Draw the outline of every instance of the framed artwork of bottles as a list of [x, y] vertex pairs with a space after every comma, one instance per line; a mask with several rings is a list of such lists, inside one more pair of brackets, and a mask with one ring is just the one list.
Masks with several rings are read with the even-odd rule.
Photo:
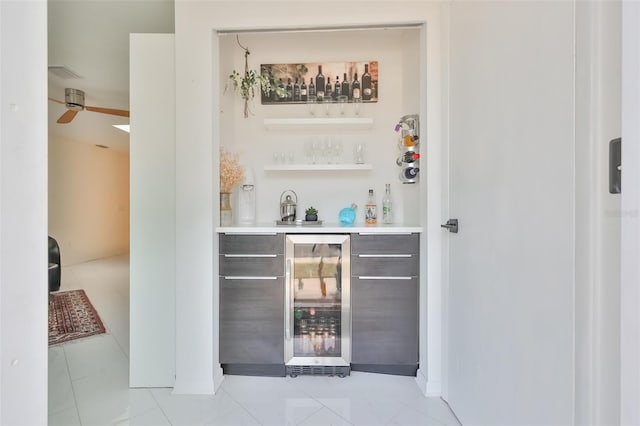
[[378, 61], [369, 61], [367, 62], [340, 62], [318, 63], [288, 64], [261, 64], [261, 74], [269, 79], [272, 89], [269, 93], [262, 91], [261, 98], [262, 104], [281, 104], [285, 103], [294, 104], [313, 102], [377, 102], [379, 90]]

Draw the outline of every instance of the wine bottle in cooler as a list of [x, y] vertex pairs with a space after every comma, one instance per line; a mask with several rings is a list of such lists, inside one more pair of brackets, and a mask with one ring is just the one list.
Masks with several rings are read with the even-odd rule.
[[318, 65], [318, 73], [315, 78], [315, 89], [317, 98], [319, 101], [324, 99], [325, 93], [325, 78], [323, 74], [322, 73], [322, 65]]
[[293, 100], [296, 101], [300, 101], [301, 99], [301, 89], [299, 81], [298, 77], [297, 79], [296, 77], [295, 82], [293, 89]]
[[350, 99], [351, 99], [350, 85], [347, 78], [347, 74], [343, 72], [343, 81], [341, 84], [341, 91], [342, 95], [347, 96], [349, 100]]
[[363, 101], [366, 101], [371, 100], [372, 94], [371, 80], [371, 76], [369, 73], [369, 65], [365, 63], [365, 71], [363, 75], [362, 76], [362, 95]]
[[336, 76], [336, 81], [334, 85], [333, 97], [335, 101], [338, 97], [341, 96], [341, 85], [339, 81], [339, 76]]
[[308, 88], [308, 95], [311, 96], [315, 96], [317, 95], [316, 90], [316, 86], [315, 86], [312, 78], [310, 78], [310, 82]]
[[360, 83], [358, 80], [358, 76], [357, 71], [354, 75], [354, 79], [351, 85], [352, 99], [357, 99], [361, 98], [361, 88]]
[[304, 102], [306, 102], [308, 93], [307, 92], [307, 86], [303, 77], [302, 82], [302, 83], [300, 87], [300, 100]]

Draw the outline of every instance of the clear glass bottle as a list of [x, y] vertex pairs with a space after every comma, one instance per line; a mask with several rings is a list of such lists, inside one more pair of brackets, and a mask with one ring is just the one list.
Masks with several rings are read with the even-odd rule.
[[367, 202], [365, 205], [365, 223], [370, 225], [377, 224], [377, 205], [374, 194], [373, 189], [369, 189], [369, 193]]
[[386, 184], [385, 194], [382, 201], [383, 213], [383, 224], [392, 224], [393, 222], [392, 208], [392, 204], [390, 192], [390, 184]]

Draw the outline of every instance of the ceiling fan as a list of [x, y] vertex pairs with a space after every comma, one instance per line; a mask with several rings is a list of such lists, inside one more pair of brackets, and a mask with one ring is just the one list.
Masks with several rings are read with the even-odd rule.
[[66, 106], [67, 110], [57, 121], [57, 123], [64, 124], [70, 123], [74, 119], [78, 112], [84, 110], [106, 114], [114, 115], [124, 117], [129, 117], [130, 115], [129, 111], [125, 110], [90, 106], [85, 105], [85, 94], [82, 90], [70, 88], [65, 88], [65, 102], [49, 97], [48, 99]]

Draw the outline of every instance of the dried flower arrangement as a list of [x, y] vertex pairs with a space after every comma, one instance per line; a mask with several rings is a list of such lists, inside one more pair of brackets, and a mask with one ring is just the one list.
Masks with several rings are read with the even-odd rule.
[[229, 152], [222, 148], [220, 148], [220, 192], [231, 192], [235, 186], [244, 180], [244, 174], [243, 169], [238, 160], [238, 154]]

